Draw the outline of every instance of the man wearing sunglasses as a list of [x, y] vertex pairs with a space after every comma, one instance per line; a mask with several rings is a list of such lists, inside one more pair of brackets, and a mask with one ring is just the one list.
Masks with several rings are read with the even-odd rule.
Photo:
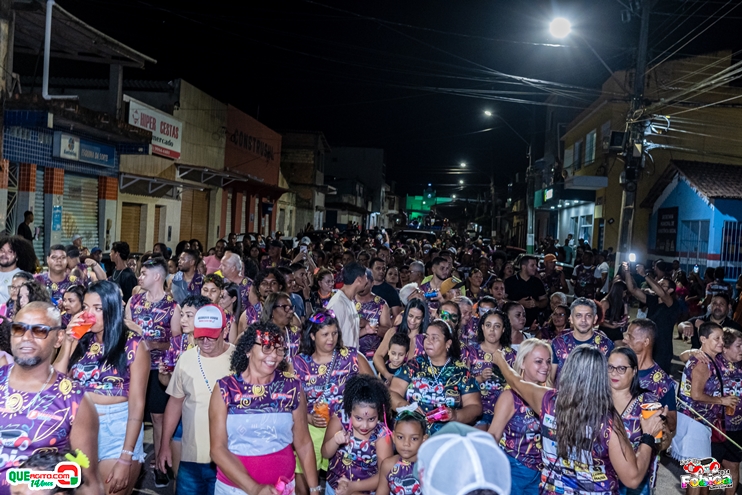
[[92, 402], [76, 383], [52, 369], [52, 360], [65, 337], [59, 311], [47, 302], [31, 302], [19, 311], [11, 326], [11, 346], [16, 364], [0, 368], [0, 384], [5, 392], [0, 397], [4, 414], [0, 415], [0, 427], [4, 440], [0, 446], [0, 458], [5, 459], [0, 469], [0, 493], [10, 493], [5, 470], [21, 463], [36, 451], [74, 451], [78, 449], [86, 454], [90, 461], [89, 467], [82, 470], [82, 485], [77, 489], [77, 493], [96, 494], [104, 493], [97, 473], [98, 447], [98, 416]]
[[68, 264], [66, 246], [59, 244], [51, 246], [49, 255], [47, 259], [49, 271], [35, 276], [36, 280], [47, 288], [53, 300], [61, 304], [64, 294], [69, 287], [73, 285], [80, 285], [80, 281], [78, 277], [67, 272]]
[[230, 374], [230, 362], [235, 346], [224, 341], [223, 337], [226, 321], [223, 311], [214, 304], [202, 306], [196, 313], [194, 319], [194, 336], [197, 347], [189, 349], [182, 354], [177, 362], [167, 389], [170, 398], [165, 410], [163, 425], [163, 433], [157, 463], [161, 472], [166, 472], [167, 466], [172, 466], [172, 455], [169, 443], [181, 417], [183, 422], [182, 447], [181, 461], [177, 477], [177, 493], [200, 494], [213, 493], [216, 477], [216, 470], [210, 458], [210, 439], [208, 425], [209, 420], [208, 411], [211, 394], [218, 380]]

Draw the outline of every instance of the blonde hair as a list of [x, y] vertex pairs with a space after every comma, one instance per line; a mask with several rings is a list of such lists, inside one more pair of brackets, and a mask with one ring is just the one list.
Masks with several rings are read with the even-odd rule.
[[[514, 371], [519, 375], [523, 376], [523, 365], [526, 358], [538, 347], [542, 347], [548, 350], [550, 359], [553, 359], [552, 349], [550, 344], [545, 340], [534, 338], [529, 338], [522, 342], [519, 346], [516, 359], [513, 366]], [[547, 386], [551, 386], [551, 379], [550, 376], [545, 384]]]

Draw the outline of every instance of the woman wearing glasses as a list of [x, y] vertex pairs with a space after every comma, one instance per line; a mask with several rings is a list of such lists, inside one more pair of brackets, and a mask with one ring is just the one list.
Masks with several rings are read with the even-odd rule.
[[[639, 382], [638, 359], [634, 351], [627, 347], [619, 347], [612, 350], [609, 355], [607, 368], [611, 386], [614, 405], [616, 409], [620, 414], [630, 442], [635, 452], [637, 452], [642, 433], [640, 422], [642, 411], [642, 404], [659, 403], [659, 398], [651, 392], [642, 389]], [[621, 491], [625, 495], [649, 495], [656, 479], [659, 456], [656, 456], [650, 464], [649, 471], [637, 489], [629, 489], [622, 485]]]
[[496, 403], [506, 384], [501, 374], [493, 365], [493, 355], [501, 350], [505, 353], [507, 362], [512, 366], [516, 359], [516, 353], [510, 346], [510, 340], [511, 332], [509, 318], [501, 311], [497, 309], [488, 312], [480, 319], [477, 331], [477, 344], [465, 347], [462, 352], [462, 359], [468, 367], [478, 383], [480, 391], [483, 411], [482, 418], [476, 423], [476, 427], [486, 431], [492, 421]]
[[550, 341], [568, 330], [568, 326], [570, 315], [570, 310], [568, 305], [564, 304], [559, 304], [554, 309], [546, 324], [537, 331], [536, 337], [541, 339]]
[[[71, 319], [64, 344], [54, 364], [55, 368], [80, 384], [94, 402], [99, 415], [98, 454], [100, 461], [98, 467], [100, 479], [106, 483], [106, 492], [114, 493], [122, 491], [128, 495], [133, 489], [145, 458], [143, 447], [143, 420], [147, 382], [150, 368], [150, 352], [141, 344], [143, 338], [127, 329], [124, 322], [122, 298], [118, 285], [107, 280], [91, 284], [84, 298], [83, 310]], [[95, 322], [79, 341], [74, 335], [73, 328], [86, 324], [85, 314], [95, 316]]]
[[393, 407], [396, 408], [416, 403], [423, 414], [433, 413], [439, 410], [443, 417], [429, 421], [428, 433], [432, 434], [439, 430], [447, 421], [456, 421], [467, 424], [473, 424], [482, 414], [481, 397], [478, 384], [464, 363], [460, 361], [461, 354], [458, 339], [448, 323], [442, 320], [436, 320], [428, 326], [424, 343], [425, 355], [417, 357], [402, 367], [393, 378], [390, 388]]
[[[338, 326], [338, 322], [333, 311], [323, 309], [312, 315], [308, 320], [303, 334], [299, 353], [293, 359], [293, 366], [296, 376], [302, 381], [307, 402], [307, 418], [317, 461], [317, 469], [328, 469], [328, 461], [322, 458], [320, 454], [326, 428], [330, 418], [342, 409], [343, 392], [349, 378], [359, 373], [374, 376], [371, 368], [364, 359], [358, 359], [357, 349], [344, 347]], [[297, 465], [297, 494], [308, 494], [308, 486], [300, 465]]]
[[265, 301], [261, 317], [261, 323], [271, 322], [283, 331], [288, 351], [287, 359], [291, 360], [298, 353], [301, 339], [301, 328], [296, 324], [294, 313], [293, 305], [288, 294], [284, 292], [276, 292], [270, 294]]
[[234, 374], [221, 379], [212, 394], [209, 408], [211, 456], [217, 467], [216, 495], [239, 494], [272, 495], [278, 492], [275, 487], [279, 479], [287, 484], [288, 493], [293, 493], [296, 463], [294, 450], [304, 470], [310, 493], [319, 493], [321, 489], [318, 479], [314, 449], [307, 425], [307, 404], [301, 381], [292, 374], [287, 372], [286, 345], [283, 330], [269, 322], [249, 326], [239, 339], [231, 359], [231, 369]]
[[[248, 325], [256, 323], [261, 320], [261, 316], [263, 312], [263, 307], [268, 297], [275, 292], [286, 292], [286, 286], [285, 277], [278, 269], [270, 268], [259, 272], [251, 289], [251, 294], [250, 299], [245, 306], [244, 311], [239, 320], [238, 331], [241, 334], [246, 329]], [[254, 299], [258, 299], [254, 304], [249, 303]]]

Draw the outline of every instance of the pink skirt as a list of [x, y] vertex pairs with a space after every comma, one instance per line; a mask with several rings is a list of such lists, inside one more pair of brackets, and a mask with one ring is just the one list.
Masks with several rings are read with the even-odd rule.
[[[249, 476], [259, 484], [275, 485], [278, 480], [282, 476], [289, 480], [293, 480], [296, 466], [296, 462], [292, 447], [291, 445], [287, 445], [284, 449], [274, 453], [260, 456], [235, 456], [241, 461]], [[221, 482], [233, 487], [236, 486], [217, 466], [217, 479]]]

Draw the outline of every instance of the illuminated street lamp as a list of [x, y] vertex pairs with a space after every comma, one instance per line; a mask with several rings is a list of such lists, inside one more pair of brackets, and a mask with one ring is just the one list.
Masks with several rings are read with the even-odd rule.
[[462, 167], [466, 167], [467, 164], [465, 162], [461, 162], [460, 165]]
[[489, 110], [485, 110], [484, 112], [485, 116], [491, 117], [494, 114]]
[[463, 180], [459, 180], [459, 184], [462, 184], [463, 186], [464, 182]]
[[550, 24], [549, 28], [551, 35], [557, 38], [564, 38], [571, 33], [571, 25], [570, 21], [564, 18], [560, 17], [553, 20]]
[[456, 195], [454, 193], [452, 196], [452, 199], [456, 199]]

